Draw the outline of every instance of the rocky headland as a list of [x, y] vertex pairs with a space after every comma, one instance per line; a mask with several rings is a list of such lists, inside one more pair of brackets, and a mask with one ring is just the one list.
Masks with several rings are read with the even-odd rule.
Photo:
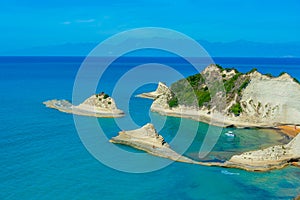
[[115, 143], [126, 145], [133, 147], [137, 149], [142, 150], [148, 153], [156, 156], [170, 159], [176, 161], [189, 163], [194, 164], [198, 162], [193, 160], [179, 154], [172, 150], [169, 144], [165, 142], [164, 138], [160, 135], [157, 132], [153, 125], [149, 123], [144, 126], [138, 129], [129, 131], [121, 131], [118, 136], [111, 138], [110, 142]]
[[243, 169], [249, 171], [267, 171], [275, 169], [279, 169], [285, 167], [289, 165], [299, 165], [300, 157], [300, 133], [292, 140], [288, 144], [284, 145], [279, 145], [256, 151], [245, 152], [240, 155], [235, 155], [231, 157], [228, 161], [223, 162], [201, 162], [193, 160], [187, 157], [181, 155], [172, 150], [169, 144], [165, 142], [164, 138], [160, 135], [157, 132], [152, 124], [147, 124], [139, 129], [128, 131], [121, 131], [118, 136], [112, 138], [109, 142], [127, 145], [146, 152], [155, 156], [166, 158], [176, 161], [188, 163], [193, 164], [197, 164], [205, 166], [216, 166], [230, 168], [236, 168]]
[[156, 90], [152, 92], [144, 93], [136, 95], [136, 97], [146, 98], [153, 99], [157, 99], [160, 95], [167, 94], [165, 93], [169, 91], [169, 89], [164, 83], [160, 82], [159, 81], [158, 86]]
[[[189, 118], [199, 121], [222, 126], [249, 127], [274, 127], [282, 125], [300, 125], [300, 105], [297, 100], [300, 99], [300, 85], [298, 81], [285, 72], [276, 77], [269, 74], [261, 74], [255, 69], [245, 73], [238, 72], [236, 69], [225, 69], [217, 65], [209, 65], [202, 73], [191, 76], [173, 83], [169, 89], [167, 86], [158, 86], [157, 91], [143, 94], [141, 96], [145, 97], [149, 96], [154, 99], [151, 109], [153, 111], [165, 115]], [[217, 87], [213, 85], [217, 82], [222, 83], [223, 87]], [[219, 100], [223, 98], [223, 103]]]
[[102, 93], [97, 94], [93, 95], [87, 99], [82, 103], [76, 106], [77, 105], [72, 105], [69, 101], [65, 100], [51, 100], [43, 102], [46, 106], [47, 107], [51, 108], [56, 109], [62, 112], [75, 114], [78, 115], [97, 117], [105, 117], [109, 118], [116, 117], [120, 117], [124, 116], [124, 112], [122, 110], [118, 109], [115, 102], [113, 98], [109, 97], [110, 96], [106, 94], [102, 92]]

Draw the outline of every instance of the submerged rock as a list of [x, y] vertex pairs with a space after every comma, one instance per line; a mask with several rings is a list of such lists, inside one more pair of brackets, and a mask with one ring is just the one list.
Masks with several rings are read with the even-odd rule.
[[72, 105], [69, 101], [65, 100], [51, 100], [43, 102], [46, 106], [47, 107], [51, 108], [56, 109], [62, 112], [70, 113], [78, 115], [88, 116], [99, 117], [105, 117], [109, 118], [114, 117], [120, 117], [124, 116], [124, 112], [122, 110], [118, 109], [113, 98], [109, 97], [108, 95], [104, 93], [99, 93], [101, 94], [96, 94], [91, 96], [78, 106]]

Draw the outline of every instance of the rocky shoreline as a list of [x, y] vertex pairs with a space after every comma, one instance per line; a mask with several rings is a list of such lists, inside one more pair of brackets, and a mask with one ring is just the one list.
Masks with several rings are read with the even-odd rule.
[[116, 105], [114, 100], [106, 94], [102, 93], [94, 95], [93, 95], [84, 101], [84, 102], [77, 106], [76, 105], [72, 105], [69, 101], [65, 100], [51, 100], [43, 102], [43, 104], [47, 107], [52, 108], [58, 110], [62, 112], [74, 114], [78, 115], [95, 117], [104, 118], [111, 118], [122, 117], [124, 116], [124, 112], [122, 110], [118, 109]]
[[118, 136], [112, 138], [110, 141], [111, 142], [130, 146], [137, 149], [142, 150], [152, 155], [156, 156], [170, 159], [176, 161], [188, 163], [193, 164], [197, 164], [205, 166], [215, 166], [229, 168], [237, 168], [249, 171], [268, 171], [276, 169], [280, 169], [290, 165], [299, 165], [300, 159], [300, 134], [287, 144], [285, 145], [278, 145], [264, 149], [255, 151], [246, 152], [239, 155], [234, 155], [227, 161], [223, 163], [219, 162], [202, 162], [196, 161], [181, 155], [177, 153], [171, 149], [170, 145], [165, 142], [163, 137], [157, 133], [153, 125], [151, 124], [147, 124], [139, 129], [128, 131], [121, 131]]
[[[234, 77], [238, 77], [236, 81], [244, 81], [238, 89], [232, 88], [228, 93], [226, 97], [226, 107], [218, 111], [217, 106], [209, 106], [208, 102], [198, 106], [185, 105], [180, 101], [173, 106], [169, 102], [177, 96], [173, 92], [174, 86], [176, 90], [182, 91], [178, 87], [184, 87], [187, 83], [181, 80], [174, 84], [169, 88], [165, 85], [158, 84], [156, 91], [137, 95], [140, 97], [149, 98], [154, 100], [151, 106], [151, 111], [164, 115], [187, 118], [207, 123], [214, 125], [226, 127], [231, 126], [242, 128], [254, 127], [271, 128], [289, 124], [290, 125], [296, 125], [300, 124], [299, 120], [300, 116], [300, 107], [296, 100], [300, 98], [300, 86], [288, 73], [283, 73], [277, 77], [273, 77], [262, 74], [254, 70], [245, 74], [237, 72], [233, 69], [227, 70], [214, 65], [209, 65], [202, 73], [202, 77], [208, 77], [213, 80], [217, 78], [219, 74], [225, 77], [223, 81], [226, 89], [229, 81], [234, 80]], [[203, 92], [201, 88], [205, 87], [208, 88], [206, 84], [200, 81], [202, 85], [200, 89], [196, 89], [195, 93], [199, 92]], [[195, 77], [192, 76], [193, 80], [197, 78], [195, 74]], [[238, 113], [231, 113], [233, 112], [240, 112]], [[292, 115], [287, 113], [293, 113]], [[237, 108], [233, 106], [238, 106]]]

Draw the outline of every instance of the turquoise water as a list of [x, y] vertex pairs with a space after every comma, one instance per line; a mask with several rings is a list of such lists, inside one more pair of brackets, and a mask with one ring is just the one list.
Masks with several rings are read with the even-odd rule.
[[[0, 143], [1, 147], [0, 174], [1, 185], [0, 190], [0, 199], [291, 199], [300, 193], [300, 168], [290, 167], [265, 173], [256, 173], [235, 169], [226, 169], [215, 167], [206, 167], [181, 163], [173, 163], [167, 167], [157, 171], [141, 174], [124, 173], [107, 167], [94, 158], [85, 148], [79, 138], [74, 123], [72, 115], [45, 108], [42, 102], [46, 100], [58, 98], [71, 99], [74, 79], [83, 58], [42, 57], [38, 58], [0, 58], [0, 106]], [[233, 154], [287, 141], [285, 137], [273, 131], [248, 129], [244, 130], [229, 129], [236, 133], [237, 137], [233, 140], [222, 135], [214, 149], [207, 159], [223, 160]], [[299, 59], [252, 59], [216, 58], [215, 61], [226, 67], [236, 67], [243, 72], [255, 66], [265, 73], [270, 72], [276, 75], [285, 70], [300, 80]], [[157, 114], [149, 114], [150, 100], [131, 97], [130, 113], [135, 123], [141, 126], [153, 119], [158, 120], [164, 117]], [[101, 89], [110, 92], [114, 80], [137, 64], [142, 63], [142, 59], [125, 59], [113, 64], [104, 79], [107, 84], [101, 85]], [[187, 119], [181, 120], [170, 116], [161, 132], [167, 141], [171, 141], [180, 122], [190, 124], [198, 123]], [[207, 124], [199, 123], [198, 133], [193, 143], [184, 155], [195, 159], [207, 128]], [[113, 119], [98, 119], [108, 137], [115, 136], [119, 130]], [[194, 71], [179, 61], [165, 59], [155, 60], [164, 62], [182, 70], [185, 75], [191, 75]], [[153, 89], [155, 85], [150, 84], [140, 88], [136, 93]], [[190, 137], [187, 132], [186, 138]], [[129, 151], [136, 151], [128, 148]]]

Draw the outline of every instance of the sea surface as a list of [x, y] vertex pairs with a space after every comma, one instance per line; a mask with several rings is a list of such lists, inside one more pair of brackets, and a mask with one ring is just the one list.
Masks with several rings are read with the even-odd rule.
[[[110, 168], [97, 160], [86, 150], [79, 137], [71, 114], [62, 113], [45, 107], [41, 102], [51, 99], [72, 99], [73, 84], [84, 57], [0, 57], [0, 188], [0, 199], [147, 199], [184, 199], [188, 200], [197, 199], [291, 199], [300, 193], [300, 168], [292, 167], [263, 173], [249, 172], [237, 169], [227, 169], [216, 167], [207, 167], [175, 162], [166, 167], [156, 171], [145, 173], [127, 173]], [[208, 128], [207, 124], [190, 120], [171, 117], [164, 117], [148, 111], [152, 101], [147, 99], [135, 98], [136, 94], [153, 90], [157, 84], [148, 83], [137, 88], [131, 95], [130, 99], [122, 98], [115, 99], [120, 108], [127, 103], [129, 108], [126, 112], [126, 117], [120, 120], [121, 124], [125, 122], [125, 129], [135, 128], [129, 124], [126, 128], [126, 120], [131, 119], [136, 126], [141, 126], [151, 121], [155, 124], [161, 120], [167, 120], [159, 132], [165, 137], [167, 142], [171, 142], [175, 135], [180, 123], [199, 126], [196, 137], [192, 138], [187, 128], [185, 138], [194, 140], [184, 155], [198, 160], [198, 152]], [[225, 129], [213, 150], [206, 159], [222, 161], [234, 154], [249, 150], [262, 148], [272, 145], [288, 142], [288, 138], [274, 130], [238, 129]], [[125, 74], [138, 65], [149, 63], [161, 63], [179, 71], [184, 76], [192, 75], [195, 71], [185, 60], [174, 58], [128, 58], [124, 57], [113, 62], [109, 67], [99, 82], [97, 92], [104, 91], [111, 95], [118, 80]], [[243, 72], [256, 68], [263, 73], [271, 73], [276, 76], [285, 71], [300, 80], [300, 59], [292, 58], [214, 58], [214, 62], [226, 67], [234, 67]], [[121, 129], [114, 119], [97, 119], [108, 138], [116, 135]], [[148, 66], [146, 73], [161, 73], [154, 67]], [[118, 145], [116, 147], [137, 153], [143, 153], [131, 148]], [[230, 138], [223, 133], [227, 131], [232, 131], [236, 134], [236, 138]], [[126, 93], [127, 84], [122, 83], [122, 92]], [[90, 117], [82, 117], [89, 121]], [[133, 83], [136, 79], [130, 79]], [[170, 84], [167, 80], [161, 80]], [[159, 160], [163, 158], [154, 158]]]

